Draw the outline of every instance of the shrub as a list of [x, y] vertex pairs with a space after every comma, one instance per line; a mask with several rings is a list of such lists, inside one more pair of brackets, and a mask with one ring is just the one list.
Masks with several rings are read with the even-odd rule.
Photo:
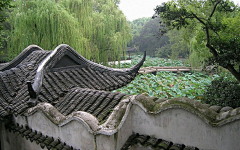
[[206, 91], [203, 95], [203, 97], [202, 101], [208, 104], [212, 105], [216, 105], [224, 107], [225, 106], [229, 106], [234, 108], [239, 107], [240, 107], [240, 85], [237, 80], [230, 75], [220, 75], [220, 76], [216, 78], [212, 81], [210, 85], [207, 86]]

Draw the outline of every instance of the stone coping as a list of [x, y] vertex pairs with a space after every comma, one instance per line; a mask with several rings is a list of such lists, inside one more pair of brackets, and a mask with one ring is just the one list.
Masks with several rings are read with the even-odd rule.
[[125, 121], [127, 116], [128, 116], [132, 103], [130, 103], [131, 99], [135, 97], [136, 96], [128, 96], [124, 98], [120, 101], [120, 102], [112, 111], [112, 112], [107, 120], [107, 121], [102, 124], [101, 124], [97, 118], [89, 113], [82, 111], [80, 111], [74, 112], [66, 116], [60, 113], [55, 107], [48, 103], [40, 103], [34, 107], [28, 109], [24, 114], [26, 116], [30, 116], [35, 114], [33, 113], [39, 112], [43, 113], [46, 117], [56, 125], [60, 127], [66, 125], [70, 122], [74, 120], [79, 122], [83, 124], [89, 132], [93, 134], [93, 135], [100, 134], [108, 135], [112, 135], [118, 131], [122, 126]]
[[129, 114], [132, 105], [138, 105], [142, 110], [150, 115], [154, 114], [158, 114], [169, 109], [183, 109], [198, 116], [199, 118], [203, 119], [205, 123], [213, 127], [218, 127], [226, 124], [240, 119], [240, 108], [232, 109], [220, 108], [226, 111], [221, 111], [219, 112], [213, 107], [191, 99], [180, 97], [182, 98], [166, 99], [159, 99], [155, 97], [148, 97], [142, 94], [143, 95], [133, 95], [124, 97], [116, 107], [112, 111], [106, 122], [102, 123], [94, 116], [86, 112], [80, 111], [74, 112], [66, 116], [60, 113], [55, 107], [48, 103], [40, 103], [34, 107], [27, 110], [24, 114], [26, 116], [34, 115], [35, 112], [41, 112], [50, 120], [59, 127], [67, 125], [70, 122], [74, 120], [79, 122], [83, 124], [89, 132], [95, 135], [99, 134], [108, 135], [112, 135], [120, 130], [126, 119]]
[[218, 127], [226, 124], [240, 119], [240, 107], [234, 109], [230, 107], [225, 107], [221, 108], [220, 106], [211, 106], [207, 104], [202, 104], [201, 102], [191, 99], [184, 97], [169, 99], [159, 99], [155, 97], [150, 97], [146, 96], [144, 94], [138, 95], [137, 95], [135, 99], [131, 102], [137, 105], [143, 109], [146, 112], [150, 114], [158, 114], [166, 110], [176, 108], [183, 109], [196, 115], [205, 121], [205, 123], [214, 127]]

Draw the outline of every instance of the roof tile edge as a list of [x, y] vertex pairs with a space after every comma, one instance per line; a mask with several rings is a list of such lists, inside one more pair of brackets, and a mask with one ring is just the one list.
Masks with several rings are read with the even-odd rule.
[[24, 49], [20, 54], [11, 61], [8, 63], [6, 63], [6, 65], [0, 67], [0, 71], [2, 71], [10, 69], [18, 65], [21, 61], [21, 60], [30, 54], [34, 51], [39, 50], [43, 50], [42, 48], [36, 45], [30, 45]]

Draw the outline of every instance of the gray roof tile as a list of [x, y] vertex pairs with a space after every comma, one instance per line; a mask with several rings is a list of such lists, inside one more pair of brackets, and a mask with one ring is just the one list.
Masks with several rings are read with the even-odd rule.
[[[53, 51], [44, 51], [39, 47], [35, 45], [28, 47], [11, 62], [6, 64], [0, 68], [0, 120], [7, 116], [13, 114], [17, 115], [22, 113], [29, 107], [28, 102], [31, 97], [27, 81], [31, 82], [30, 87], [34, 85], [31, 92], [36, 92], [37, 100], [39, 102], [46, 102], [50, 103], [58, 109], [62, 114], [67, 115], [75, 111], [85, 111], [90, 113], [102, 120], [106, 119], [109, 114], [109, 110], [113, 109], [119, 102], [124, 95], [124, 94], [105, 92], [106, 91], [110, 91], [126, 85], [133, 80], [138, 73], [138, 70], [143, 62], [142, 60], [139, 64], [132, 68], [122, 70], [109, 68], [92, 62], [87, 60], [77, 53], [69, 46], [63, 45], [58, 49]], [[43, 76], [39, 76], [39, 66], [42, 66]], [[60, 62], [65, 60], [71, 61], [70, 63]], [[37, 80], [42, 77], [42, 82]], [[36, 91], [36, 84], [39, 92]]]
[[140, 135], [137, 133], [133, 133], [128, 139], [124, 145], [121, 150], [128, 150], [131, 146], [139, 144], [144, 147], [150, 147], [154, 150], [186, 150], [184, 149], [191, 150], [198, 150], [198, 148], [189, 146], [185, 146], [184, 144], [179, 144], [168, 141], [162, 139], [158, 139], [154, 137], [146, 135]]

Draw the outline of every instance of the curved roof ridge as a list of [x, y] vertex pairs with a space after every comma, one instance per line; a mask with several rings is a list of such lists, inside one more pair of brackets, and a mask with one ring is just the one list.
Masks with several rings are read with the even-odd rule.
[[[145, 50], [144, 55], [141, 61], [136, 65], [130, 68], [126, 69], [120, 69], [107, 67], [102, 65], [89, 60], [85, 58], [74, 50], [73, 48], [66, 44], [61, 44], [55, 48], [51, 56], [49, 56], [50, 58], [55, 56], [56, 55], [62, 55], [67, 51], [69, 52], [78, 58], [90, 67], [92, 67], [99, 70], [110, 71], [115, 71], [119, 73], [126, 72], [124, 71], [133, 72], [137, 73], [139, 69], [142, 65], [145, 60], [146, 56], [146, 52]], [[52, 66], [48, 66], [49, 68], [53, 67], [54, 64], [50, 65]], [[49, 65], [48, 63], [47, 65]]]
[[39, 50], [43, 50], [42, 48], [36, 45], [30, 45], [24, 49], [21, 53], [10, 62], [5, 65], [1, 67], [0, 66], [0, 71], [4, 71], [12, 68], [17, 66], [21, 61], [34, 51]]
[[[139, 68], [140, 68], [145, 60], [146, 55], [146, 51], [142, 60], [135, 66], [131, 68], [127, 69], [117, 69], [104, 66], [93, 62], [89, 60], [88, 60], [79, 54], [72, 48], [69, 45], [65, 44], [61, 44], [54, 49], [40, 64], [36, 72], [35, 78], [33, 83], [32, 85], [30, 81], [28, 81], [28, 88], [30, 96], [30, 101], [29, 99], [28, 104], [31, 106], [35, 106], [37, 102], [39, 93], [40, 93], [44, 76], [46, 70], [51, 68], [54, 67], [55, 63], [60, 60], [63, 56], [67, 55], [71, 55], [72, 57], [76, 57], [74, 61], [78, 62], [78, 63], [88, 67], [89, 68], [96, 70], [100, 72], [110, 72], [110, 74], [115, 75], [123, 75], [127, 74], [131, 75], [131, 78], [134, 79], [134, 78], [138, 73]], [[119, 88], [121, 86], [113, 85], [114, 86]], [[124, 86], [124, 84], [121, 85]]]

